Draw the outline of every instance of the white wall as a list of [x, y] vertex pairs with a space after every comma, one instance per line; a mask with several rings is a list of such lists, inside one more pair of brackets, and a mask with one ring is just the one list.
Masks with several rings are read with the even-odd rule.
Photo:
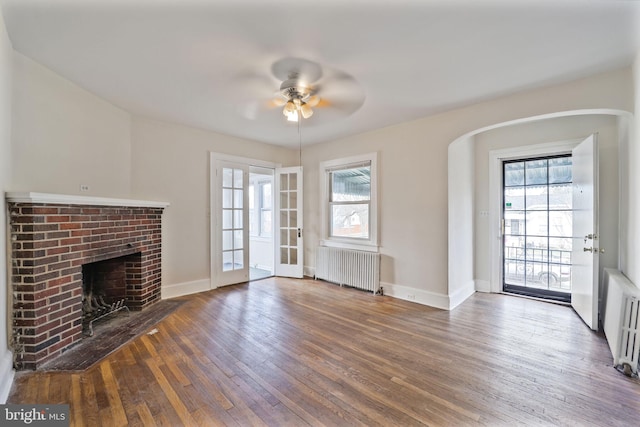
[[134, 116], [132, 130], [132, 197], [164, 201], [171, 204], [163, 215], [163, 297], [180, 295], [209, 288], [210, 272], [210, 220], [209, 151], [289, 165], [295, 164], [297, 151], [232, 137], [189, 127]]
[[81, 194], [104, 197], [127, 197], [130, 189], [130, 114], [110, 104], [19, 53], [15, 52], [13, 59], [14, 66], [13, 93], [13, 190], [57, 193], [64, 194], [80, 194], [80, 184], [89, 185], [90, 190]]
[[621, 245], [621, 258], [622, 262], [620, 269], [636, 286], [640, 286], [640, 52], [638, 52], [633, 68], [633, 91], [635, 110], [635, 115], [630, 127], [624, 126], [631, 134], [629, 144], [624, 147], [624, 152], [621, 153], [621, 167], [625, 172], [626, 180], [621, 182], [621, 196], [624, 201], [621, 212], [621, 234], [624, 234], [624, 239]]
[[[12, 70], [13, 50], [5, 28], [4, 19], [0, 10], [0, 193], [11, 189], [11, 173], [12, 169], [11, 156], [11, 140]], [[10, 300], [10, 288], [9, 284], [10, 272], [7, 250], [9, 243], [7, 237], [6, 216], [7, 209], [4, 197], [1, 198], [0, 205], [0, 404], [5, 403], [12, 383], [13, 373], [13, 359], [9, 346], [10, 326], [8, 305]]]
[[[448, 278], [448, 146], [459, 137], [475, 130], [502, 122], [554, 112], [587, 108], [610, 108], [632, 111], [633, 101], [630, 91], [632, 76], [630, 69], [622, 69], [560, 85], [525, 92], [454, 110], [415, 121], [306, 148], [303, 155], [305, 170], [305, 257], [308, 267], [313, 269], [315, 249], [320, 236], [318, 165], [320, 161], [375, 151], [379, 151], [380, 177], [380, 222], [382, 263], [381, 276], [386, 294], [445, 308], [455, 306], [454, 292], [466, 286], [464, 280], [461, 286], [449, 289]], [[463, 269], [473, 269], [473, 258], [468, 259], [468, 254], [456, 254]], [[459, 229], [473, 229], [473, 216], [469, 216]], [[460, 233], [462, 238], [469, 239], [471, 243], [460, 244], [464, 247], [473, 246], [473, 235]], [[473, 188], [467, 188], [459, 197], [473, 197]]]
[[557, 118], [504, 127], [477, 134], [475, 141], [475, 167], [476, 171], [474, 188], [475, 196], [475, 279], [484, 282], [489, 282], [491, 264], [501, 260], [491, 260], [491, 243], [489, 233], [489, 216], [479, 216], [480, 211], [490, 211], [494, 207], [490, 206], [489, 193], [489, 150], [501, 149], [584, 138], [592, 133], [598, 133], [600, 172], [599, 183], [600, 195], [600, 237], [599, 246], [607, 251], [600, 256], [600, 268], [618, 268], [618, 206], [619, 202], [618, 183], [618, 126], [616, 116], [587, 115]]

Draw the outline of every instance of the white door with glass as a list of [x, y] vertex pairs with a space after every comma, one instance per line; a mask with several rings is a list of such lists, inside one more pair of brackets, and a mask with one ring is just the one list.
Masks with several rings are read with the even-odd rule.
[[215, 209], [216, 219], [216, 233], [212, 234], [216, 240], [217, 259], [214, 265], [217, 286], [221, 286], [249, 281], [249, 211], [246, 207], [248, 206], [248, 188], [249, 166], [245, 164], [217, 160], [216, 165], [216, 173], [217, 189]]
[[598, 206], [598, 147], [595, 135], [591, 135], [573, 149], [573, 203], [574, 207], [573, 228], [573, 273], [571, 303], [574, 309], [589, 327], [594, 330], [598, 330], [599, 261], [599, 253], [604, 249], [599, 247]]
[[303, 204], [302, 195], [303, 184], [301, 167], [289, 167], [276, 169], [276, 243], [276, 253], [275, 274], [279, 276], [303, 278], [303, 212], [302, 208]]
[[567, 302], [571, 300], [572, 252], [572, 158], [570, 154], [512, 160], [503, 162], [504, 201], [503, 206], [503, 290], [507, 292]]

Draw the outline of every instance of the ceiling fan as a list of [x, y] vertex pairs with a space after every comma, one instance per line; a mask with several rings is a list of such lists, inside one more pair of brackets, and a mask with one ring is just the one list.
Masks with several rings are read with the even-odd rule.
[[310, 118], [313, 114], [312, 107], [316, 107], [320, 103], [320, 98], [316, 93], [317, 91], [310, 85], [302, 80], [300, 75], [296, 72], [292, 72], [287, 80], [283, 81], [280, 87], [280, 90], [277, 95], [273, 100], [274, 105], [279, 107], [284, 106], [282, 112], [288, 121], [297, 122], [301, 116], [305, 119]]
[[[309, 119], [314, 116], [310, 124], [327, 122], [350, 115], [363, 105], [365, 96], [361, 87], [353, 77], [343, 72], [325, 67], [321, 67], [318, 63], [301, 58], [287, 57], [274, 62], [271, 67], [271, 75], [280, 82], [279, 87], [274, 87], [273, 78], [267, 79], [260, 79], [260, 88], [252, 85], [254, 92], [252, 96], [251, 108], [245, 108], [245, 116], [256, 119], [261, 110], [275, 110], [280, 108], [287, 121], [292, 122], [297, 122], [301, 119]], [[314, 115], [316, 109], [323, 111]]]

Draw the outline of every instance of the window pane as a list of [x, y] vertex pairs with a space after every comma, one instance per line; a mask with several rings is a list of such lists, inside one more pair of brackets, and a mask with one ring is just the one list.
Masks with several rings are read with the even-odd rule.
[[506, 163], [504, 166], [505, 182], [505, 186], [519, 186], [524, 185], [524, 162], [518, 162], [514, 163]]
[[369, 238], [369, 204], [351, 204], [345, 205], [335, 204], [331, 206], [332, 219], [331, 228], [331, 235], [338, 237]]
[[298, 227], [297, 222], [297, 210], [290, 211], [289, 219], [290, 217], [290, 222], [289, 226], [293, 228], [297, 228]]
[[240, 209], [235, 209], [233, 210], [234, 214], [234, 227], [232, 228], [239, 229], [243, 228], [243, 211]]
[[242, 249], [243, 247], [243, 231], [241, 230], [234, 230], [234, 249]]
[[504, 192], [505, 204], [505, 210], [524, 210], [524, 187], [519, 186], [515, 187], [505, 188]]
[[243, 188], [243, 171], [240, 169], [234, 169], [233, 173], [234, 181], [234, 188]]
[[549, 186], [549, 210], [572, 210], [572, 184], [557, 184]]
[[234, 269], [238, 270], [243, 268], [243, 258], [244, 252], [241, 250], [235, 250], [234, 252], [233, 250], [234, 265]]
[[233, 233], [232, 231], [223, 231], [222, 234], [222, 249], [225, 250], [229, 250], [233, 249], [232, 245], [233, 245], [232, 239]]
[[370, 200], [371, 196], [371, 192], [370, 183], [371, 179], [370, 174], [370, 165], [361, 167], [336, 171], [331, 172], [331, 201], [337, 202], [342, 201], [359, 201]]
[[548, 231], [547, 211], [532, 211], [530, 212], [526, 212], [526, 232], [527, 236], [546, 236]]
[[222, 177], [222, 186], [227, 188], [231, 188], [232, 186], [232, 178], [233, 170], [229, 168], [223, 168]]
[[266, 237], [271, 236], [272, 230], [272, 211], [270, 210], [264, 210], [263, 212], [262, 210], [261, 223], [261, 236], [262, 236]]
[[297, 207], [297, 191], [290, 191], [289, 194], [289, 208], [292, 209], [296, 209]]
[[522, 211], [509, 211], [505, 213], [505, 235], [525, 235], [525, 213]]
[[280, 177], [280, 191], [284, 191], [288, 190], [289, 187], [288, 182], [288, 174], [281, 174]]
[[297, 190], [297, 173], [293, 173], [289, 174], [289, 189], [292, 190]]
[[524, 254], [524, 245], [525, 241], [524, 237], [520, 236], [505, 236], [505, 258], [512, 259], [522, 259], [522, 255]]
[[568, 183], [572, 182], [572, 157], [563, 157], [559, 158], [549, 159], [549, 183]]
[[228, 209], [232, 208], [232, 191], [234, 190], [227, 189], [223, 189], [223, 194], [222, 207]]
[[526, 209], [529, 210], [547, 210], [547, 186], [539, 186], [529, 186], [525, 187]]
[[225, 209], [222, 213], [223, 215], [223, 223], [222, 225], [223, 229], [231, 229], [232, 227], [232, 210]]
[[549, 238], [549, 245], [551, 260], [551, 262], [565, 264], [571, 264], [572, 238]]
[[535, 160], [526, 162], [526, 185], [545, 184], [547, 183], [547, 159], [543, 160]]
[[234, 192], [234, 207], [237, 208], [242, 208], [243, 206], [243, 190], [233, 190]]
[[223, 271], [228, 271], [233, 270], [233, 252], [229, 251], [227, 252], [223, 252], [222, 256], [223, 258]]
[[572, 211], [549, 211], [549, 236], [554, 237], [572, 237]]
[[261, 193], [262, 201], [262, 208], [269, 209], [272, 207], [272, 200], [271, 185], [272, 184], [268, 183], [267, 184], [263, 184], [261, 187], [262, 191]]

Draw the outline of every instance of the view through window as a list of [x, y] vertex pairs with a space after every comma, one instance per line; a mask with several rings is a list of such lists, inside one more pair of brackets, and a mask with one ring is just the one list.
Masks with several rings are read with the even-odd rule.
[[505, 291], [570, 302], [571, 291], [572, 209], [572, 160], [570, 155], [553, 157], [517, 160], [504, 162], [503, 167], [504, 196], [503, 273]]
[[329, 201], [330, 227], [330, 236], [369, 239], [369, 215], [371, 207], [371, 163], [367, 162], [363, 164], [349, 166], [341, 169], [329, 171], [330, 197]]

